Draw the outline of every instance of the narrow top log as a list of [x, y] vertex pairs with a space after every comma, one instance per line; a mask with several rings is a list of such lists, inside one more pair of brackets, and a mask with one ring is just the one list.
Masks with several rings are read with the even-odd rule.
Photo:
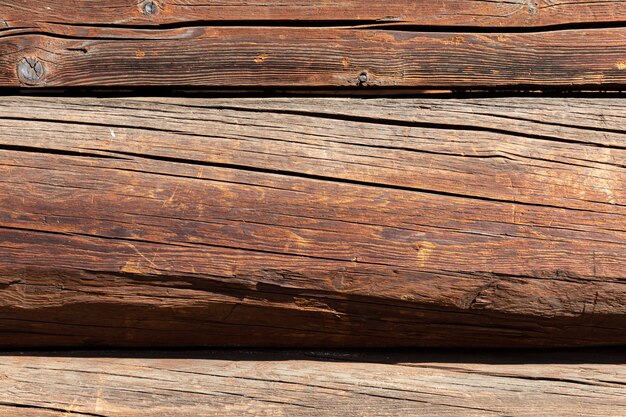
[[356, 0], [335, 0], [331, 1], [267, 0], [261, 1], [231, 0], [215, 2], [200, 0], [175, 1], [169, 0], [111, 0], [105, 3], [99, 2], [64, 0], [39, 1], [35, 0], [0, 1], [0, 23], [7, 27], [27, 27], [43, 23], [123, 26], [177, 24], [235, 21], [248, 22], [324, 22], [344, 22], [365, 23], [382, 22], [429, 26], [520, 27], [535, 27], [553, 25], [620, 23], [626, 20], [626, 9], [624, 1], [581, 0], [571, 1], [536, 0], [492, 1], [456, 0], [423, 1], [405, 0], [375, 1], [366, 3]]

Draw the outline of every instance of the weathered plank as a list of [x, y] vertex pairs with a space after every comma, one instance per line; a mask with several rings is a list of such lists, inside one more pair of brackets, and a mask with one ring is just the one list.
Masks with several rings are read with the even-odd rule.
[[225, 352], [148, 353], [148, 357], [117, 352], [95, 357], [93, 353], [69, 352], [62, 356], [27, 355], [0, 356], [0, 412], [4, 417], [93, 416], [103, 417], [194, 416], [358, 416], [396, 416], [401, 415], [438, 417], [510, 416], [531, 417], [623, 417], [626, 413], [626, 370], [623, 353], [543, 353], [489, 354], [397, 354], [310, 352], [305, 353]]
[[493, 0], [489, 1], [455, 0], [441, 0], [434, 2], [404, 0], [374, 1], [366, 4], [360, 1], [350, 0], [317, 1], [305, 2], [297, 0], [269, 0], [261, 1], [231, 0], [216, 2], [201, 0], [172, 1], [168, 0], [143, 1], [131, 0], [111, 0], [106, 3], [78, 2], [71, 0], [49, 0], [45, 2], [30, 0], [0, 0], [0, 16], [6, 27], [28, 26], [52, 22], [68, 24], [133, 25], [155, 25], [213, 21], [338, 21], [371, 22], [378, 21], [430, 26], [437, 25], [527, 27], [584, 23], [626, 22], [625, 1], [585, 0], [570, 1], [560, 0]]
[[626, 344], [626, 156], [623, 99], [498, 98], [458, 100], [434, 99], [315, 99], [73, 98], [3, 97], [0, 108], [0, 346], [454, 346], [564, 346]]
[[285, 86], [308, 87], [374, 86], [397, 87], [466, 87], [549, 86], [553, 87], [592, 86], [614, 87], [626, 84], [626, 28], [562, 30], [520, 33], [422, 32], [379, 28], [269, 27], [193, 27], [150, 29], [128, 29], [48, 24], [44, 27], [8, 29], [0, 33], [0, 87], [114, 86], [159, 86], [270, 87]]

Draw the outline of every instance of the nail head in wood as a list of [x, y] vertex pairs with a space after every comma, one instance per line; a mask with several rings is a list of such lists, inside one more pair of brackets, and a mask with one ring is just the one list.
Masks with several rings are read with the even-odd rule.
[[364, 72], [359, 75], [358, 80], [359, 84], [362, 85], [366, 83], [367, 83], [368, 79], [368, 74], [365, 72]]
[[157, 5], [156, 3], [152, 1], [149, 1], [144, 4], [143, 10], [146, 15], [152, 15], [156, 13], [157, 11]]
[[18, 76], [21, 81], [26, 84], [33, 85], [39, 83], [43, 78], [45, 74], [45, 68], [41, 61], [36, 58], [30, 57], [26, 57], [19, 62], [17, 69]]

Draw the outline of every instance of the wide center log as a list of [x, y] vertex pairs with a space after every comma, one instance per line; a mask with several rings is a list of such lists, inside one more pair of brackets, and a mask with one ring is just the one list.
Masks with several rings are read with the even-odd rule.
[[457, 100], [421, 99], [335, 99], [51, 98], [3, 97], [0, 108], [0, 347], [65, 346], [356, 346], [566, 346], [626, 344], [626, 155], [623, 99], [498, 98]]

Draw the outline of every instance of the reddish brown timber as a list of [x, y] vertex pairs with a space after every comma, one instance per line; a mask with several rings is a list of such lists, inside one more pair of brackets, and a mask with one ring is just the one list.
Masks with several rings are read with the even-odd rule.
[[492, 0], [488, 1], [456, 0], [422, 1], [404, 0], [375, 1], [367, 3], [355, 0], [329, 0], [325, 1], [275, 0], [258, 1], [234, 0], [211, 2], [204, 0], [187, 0], [183, 1], [167, 0], [113, 0], [103, 3], [68, 0], [49, 0], [44, 2], [33, 0], [2, 0], [0, 4], [0, 18], [8, 27], [37, 25], [43, 23], [116, 25], [117, 26], [179, 24], [208, 21], [240, 21], [244, 24], [252, 24], [256, 21], [294, 21], [298, 22], [323, 21], [383, 22], [404, 23], [427, 26], [448, 25], [487, 27], [528, 27], [582, 23], [626, 22], [626, 9], [624, 1], [586, 0]]
[[85, 352], [10, 354], [0, 357], [0, 414], [4, 417], [24, 417], [92, 416], [103, 417], [290, 416], [319, 417], [340, 415], [347, 416], [483, 417], [623, 417], [626, 413], [626, 369], [623, 352], [569, 352], [461, 353], [375, 353], [310, 351], [306, 352], [241, 352], [173, 352]]
[[2, 347], [73, 346], [565, 346], [626, 344], [626, 194], [625, 99], [545, 98], [427, 99], [265, 98], [255, 99], [143, 98], [56, 98], [7, 96], [0, 101], [0, 326]]
[[481, 87], [532, 86], [569, 88], [585, 86], [626, 86], [626, 28], [561, 30], [521, 33], [421, 32], [374, 28], [207, 27], [203, 26], [167, 29], [133, 29], [71, 26], [50, 24], [44, 27], [8, 29], [0, 33], [0, 87], [110, 86], [305, 87]]

